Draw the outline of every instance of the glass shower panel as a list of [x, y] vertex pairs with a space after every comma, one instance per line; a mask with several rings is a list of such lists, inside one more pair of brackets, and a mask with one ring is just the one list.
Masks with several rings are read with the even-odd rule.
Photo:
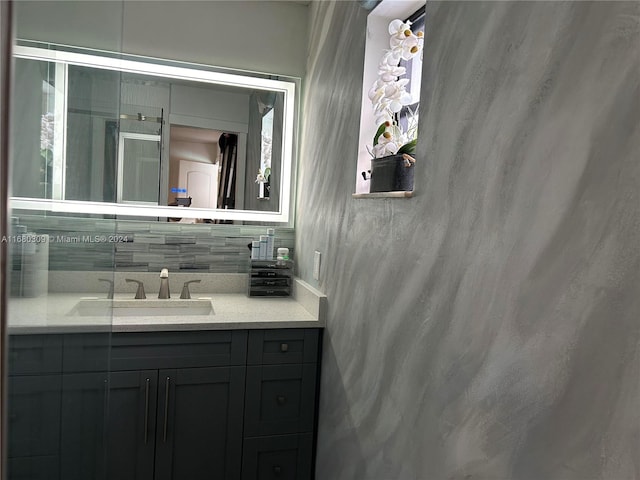
[[[12, 480], [107, 480], [112, 425], [119, 419], [113, 399], [118, 397], [118, 374], [111, 372], [111, 353], [113, 345], [113, 324], [112, 307], [81, 310], [78, 305], [110, 305], [118, 294], [115, 270], [115, 220], [88, 214], [66, 214], [50, 209], [45, 211], [11, 209], [11, 233], [6, 239], [10, 261], [3, 272], [9, 283], [7, 335], [8, 354], [7, 403], [7, 447], [3, 448], [7, 461], [7, 479]], [[115, 193], [117, 146], [120, 116], [120, 74], [63, 64], [58, 55], [50, 62], [27, 58], [14, 58], [9, 126], [11, 130], [10, 161], [12, 195], [39, 199], [100, 201]], [[35, 45], [55, 50], [65, 50], [64, 45], [88, 45], [113, 51], [121, 45], [123, 1], [108, 2], [15, 2], [14, 31], [21, 46]], [[75, 19], [57, 30], [52, 18]], [[113, 191], [103, 188], [111, 174]], [[97, 17], [102, 23], [93, 30], [83, 27], [94, 24]]]
[[80, 304], [104, 305], [111, 300], [114, 277], [114, 245], [102, 240], [115, 232], [115, 221], [59, 215], [50, 212], [18, 211], [12, 212], [12, 232], [8, 239], [11, 262], [10, 283], [11, 292], [8, 304], [9, 359], [8, 398], [8, 476], [9, 480], [70, 479], [97, 479], [102, 477], [106, 461], [107, 422], [110, 415], [111, 380], [110, 363], [112, 321], [111, 308], [94, 309], [88, 313], [78, 310]]

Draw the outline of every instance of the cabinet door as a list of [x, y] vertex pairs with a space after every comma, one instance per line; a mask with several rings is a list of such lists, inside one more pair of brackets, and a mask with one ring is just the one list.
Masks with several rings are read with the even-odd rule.
[[39, 375], [37, 376], [21, 376], [9, 378], [8, 406], [8, 436], [9, 444], [8, 457], [45, 456], [57, 456], [60, 421], [61, 375]]
[[156, 448], [156, 480], [228, 480], [240, 478], [242, 440], [242, 422], [245, 367], [213, 367], [170, 370], [161, 370], [158, 379], [158, 402]]
[[106, 478], [105, 471], [106, 462], [105, 437], [106, 414], [108, 395], [108, 372], [95, 373], [67, 374], [62, 375], [62, 395], [60, 449], [60, 456], [61, 478], [68, 480], [102, 480]]
[[157, 370], [147, 371], [117, 372], [110, 374], [107, 421], [107, 480], [153, 480], [157, 385]]
[[152, 480], [153, 474], [157, 381], [157, 371], [134, 371], [126, 372], [71, 374], [63, 375], [62, 386], [61, 468], [61, 478], [68, 480], [100, 480], [104, 479], [133, 480]]

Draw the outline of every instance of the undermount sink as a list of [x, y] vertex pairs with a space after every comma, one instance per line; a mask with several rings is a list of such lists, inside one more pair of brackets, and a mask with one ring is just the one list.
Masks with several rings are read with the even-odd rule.
[[150, 299], [140, 300], [118, 299], [81, 299], [67, 315], [72, 316], [101, 316], [124, 317], [152, 317], [185, 316], [209, 316], [215, 314], [212, 303], [210, 299]]

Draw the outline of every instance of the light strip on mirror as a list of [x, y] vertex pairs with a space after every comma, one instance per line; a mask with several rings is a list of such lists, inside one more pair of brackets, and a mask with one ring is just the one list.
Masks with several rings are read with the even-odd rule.
[[246, 88], [247, 86], [263, 90], [275, 90], [292, 94], [295, 88], [292, 83], [282, 81], [235, 74], [156, 64], [70, 52], [54, 50], [48, 50], [31, 47], [15, 46], [13, 52], [15, 57], [38, 60], [42, 60], [131, 73], [151, 74], [163, 77], [197, 81]]
[[[288, 102], [285, 96], [284, 108], [285, 112], [283, 120], [283, 133], [282, 156], [282, 179], [280, 187], [280, 205], [284, 208], [288, 209], [292, 198], [291, 194], [295, 187], [292, 183], [293, 167], [293, 139], [295, 112], [294, 97], [292, 94]], [[284, 139], [290, 139], [288, 142]]]
[[286, 223], [290, 221], [288, 217], [288, 207], [280, 212], [270, 212], [222, 209], [209, 209], [185, 207], [176, 207], [136, 204], [123, 204], [96, 202], [73, 201], [69, 200], [64, 201], [19, 197], [10, 197], [10, 209], [17, 210], [39, 211], [59, 213], [72, 213], [123, 216], [146, 217], [157, 217], [199, 219], [214, 220], [230, 220], [263, 222]]

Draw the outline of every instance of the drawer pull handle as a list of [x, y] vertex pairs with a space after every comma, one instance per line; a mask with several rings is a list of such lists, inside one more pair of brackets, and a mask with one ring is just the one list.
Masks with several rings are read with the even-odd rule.
[[277, 465], [273, 467], [273, 471], [275, 475], [280, 475], [282, 471], [282, 468], [279, 466]]
[[166, 442], [167, 436], [168, 421], [169, 399], [170, 381], [170, 377], [166, 377], [165, 398], [164, 424], [163, 431], [163, 442], [167, 443]]
[[278, 395], [276, 398], [278, 405], [284, 405], [286, 402], [286, 397], [282, 395]]
[[282, 343], [280, 346], [280, 351], [283, 352], [287, 352], [289, 348], [288, 344], [286, 343]]
[[149, 405], [149, 399], [150, 379], [146, 377], [145, 390], [145, 408], [144, 431], [144, 443], [147, 444], [148, 442], [148, 427]]

